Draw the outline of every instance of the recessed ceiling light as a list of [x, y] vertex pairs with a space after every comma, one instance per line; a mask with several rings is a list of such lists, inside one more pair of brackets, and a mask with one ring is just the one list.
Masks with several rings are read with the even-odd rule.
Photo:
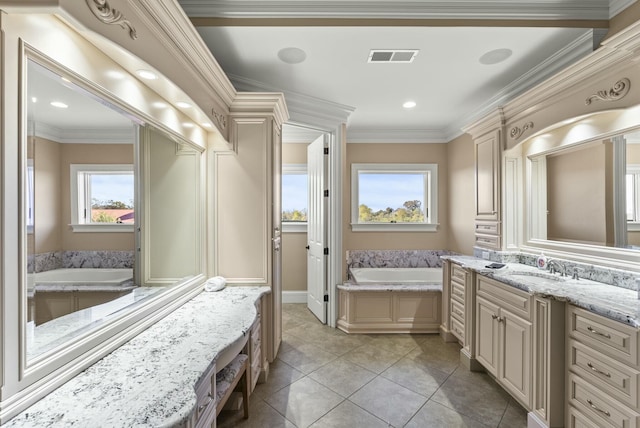
[[482, 55], [479, 59], [480, 64], [489, 65], [496, 64], [504, 61], [509, 58], [513, 54], [512, 50], [506, 48], [494, 49], [496, 50], [489, 51]]
[[148, 70], [140, 69], [142, 70], [137, 70], [136, 72], [138, 76], [144, 79], [150, 80], [154, 80], [158, 78], [158, 76], [154, 73]]
[[189, 122], [184, 122], [182, 125], [187, 128], [191, 128], [195, 126], [193, 123]]
[[302, 63], [306, 58], [306, 52], [299, 48], [293, 47], [288, 47], [280, 50], [277, 55], [280, 60], [288, 64], [295, 64]]
[[180, 102], [176, 102], [176, 106], [180, 107], [181, 108], [187, 108], [191, 107], [191, 104], [187, 103], [188, 102], [178, 101]]
[[35, 96], [31, 98], [32, 103], [37, 103], [37, 99], [38, 101], [37, 96], [36, 98]]
[[62, 102], [56, 101], [54, 101], [49, 104], [57, 108], [68, 108], [68, 105]]
[[407, 101], [401, 106], [406, 109], [411, 109], [415, 107], [417, 105], [415, 101]]

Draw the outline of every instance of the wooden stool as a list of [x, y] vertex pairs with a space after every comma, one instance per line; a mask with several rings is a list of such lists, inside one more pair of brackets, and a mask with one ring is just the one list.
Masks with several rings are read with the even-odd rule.
[[248, 356], [244, 354], [239, 354], [226, 366], [216, 374], [216, 416], [218, 416], [232, 392], [241, 380], [243, 401], [244, 418], [247, 419], [249, 416], [249, 393], [250, 389], [249, 382], [249, 377], [247, 373], [248, 363]]

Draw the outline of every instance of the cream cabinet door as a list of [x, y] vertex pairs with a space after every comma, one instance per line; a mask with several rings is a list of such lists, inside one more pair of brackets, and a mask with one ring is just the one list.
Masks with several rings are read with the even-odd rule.
[[497, 319], [499, 312], [498, 306], [481, 297], [477, 297], [476, 304], [476, 333], [476, 359], [492, 374], [497, 377], [498, 363], [498, 352], [499, 332]]
[[500, 196], [499, 190], [500, 176], [500, 159], [499, 132], [495, 132], [487, 135], [476, 141], [475, 147], [476, 177], [476, 220], [499, 220]]
[[531, 407], [531, 336], [532, 324], [529, 322], [501, 308], [498, 320], [500, 332], [500, 356], [499, 373], [498, 377], [504, 387], [521, 401]]

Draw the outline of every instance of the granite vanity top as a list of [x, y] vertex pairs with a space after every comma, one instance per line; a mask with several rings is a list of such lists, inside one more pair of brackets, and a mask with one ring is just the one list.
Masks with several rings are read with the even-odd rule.
[[541, 270], [534, 267], [517, 263], [505, 263], [505, 267], [498, 269], [487, 268], [491, 261], [469, 256], [442, 256], [443, 259], [447, 259], [484, 276], [489, 277], [534, 295], [564, 301], [587, 310], [640, 329], [640, 303], [638, 291], [607, 284], [586, 279], [575, 280], [568, 276], [551, 275], [548, 271]]
[[196, 405], [195, 385], [220, 353], [244, 338], [257, 316], [255, 304], [262, 295], [269, 292], [269, 287], [228, 287], [221, 291], [201, 293], [33, 405], [1, 427], [150, 427], [179, 425], [189, 418]]
[[338, 285], [338, 289], [355, 292], [371, 291], [376, 292], [391, 291], [398, 292], [442, 291], [442, 284], [365, 284], [344, 283]]

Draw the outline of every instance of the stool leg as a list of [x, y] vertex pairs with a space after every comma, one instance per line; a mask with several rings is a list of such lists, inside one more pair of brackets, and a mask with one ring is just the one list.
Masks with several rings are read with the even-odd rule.
[[249, 418], [249, 402], [250, 380], [248, 374], [248, 366], [245, 370], [243, 375], [244, 379], [243, 386], [243, 402], [244, 418], [247, 419]]

